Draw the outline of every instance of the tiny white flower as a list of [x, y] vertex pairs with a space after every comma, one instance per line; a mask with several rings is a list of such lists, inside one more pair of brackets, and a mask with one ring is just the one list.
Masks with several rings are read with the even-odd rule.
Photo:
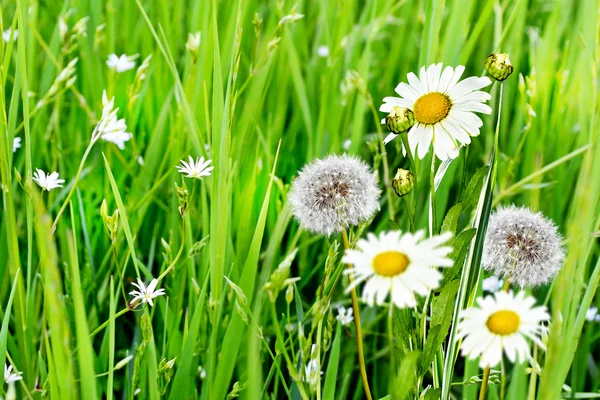
[[4, 381], [8, 384], [18, 381], [23, 379], [21, 375], [22, 375], [22, 372], [13, 372], [13, 366], [7, 363], [4, 368]]
[[312, 391], [315, 391], [317, 386], [319, 382], [320, 377], [323, 373], [320, 368], [320, 363], [318, 358], [313, 358], [314, 353], [316, 349], [316, 345], [314, 343], [311, 347], [311, 358], [308, 362], [304, 369], [304, 373], [301, 379], [305, 382], [308, 383]]
[[356, 278], [353, 284], [347, 288], [347, 292], [360, 283], [365, 282], [362, 294], [363, 299], [368, 305], [383, 304], [389, 293], [392, 301], [399, 308], [416, 307], [416, 295], [427, 296], [432, 289], [437, 288], [442, 278], [442, 273], [436, 267], [451, 267], [454, 263], [448, 256], [453, 247], [444, 245], [453, 236], [449, 232], [425, 239], [423, 230], [416, 233], [403, 233], [399, 231], [381, 232], [378, 237], [371, 233], [367, 234], [367, 239], [360, 239], [356, 245], [356, 249], [347, 250], [342, 261], [353, 266], [344, 273], [354, 273]]
[[131, 303], [135, 303], [137, 300], [141, 300], [143, 305], [143, 303], [148, 303], [153, 307], [153, 299], [157, 297], [165, 294], [165, 290], [161, 288], [162, 289], [155, 290], [158, 283], [157, 279], [153, 279], [147, 287], [144, 282], [137, 278], [137, 283], [131, 283], [139, 289], [128, 293], [134, 297], [131, 301]]
[[188, 39], [186, 43], [186, 47], [189, 52], [194, 54], [198, 52], [200, 46], [201, 40], [201, 32], [197, 32], [193, 33], [189, 33], [188, 35]]
[[344, 141], [342, 146], [345, 151], [349, 151], [352, 144], [352, 141], [349, 139], [348, 139]]
[[109, 68], [114, 70], [119, 73], [127, 71], [133, 69], [135, 66], [135, 59], [137, 58], [137, 54], [132, 56], [129, 56], [125, 54], [118, 56], [114, 54], [110, 54], [106, 63]]
[[17, 149], [21, 148], [21, 144], [22, 138], [18, 137], [15, 137], [13, 141], [13, 153], [17, 151]]
[[39, 186], [47, 191], [49, 191], [55, 188], [63, 187], [64, 179], [59, 179], [59, 175], [58, 172], [52, 172], [51, 174], [47, 174], [40, 169], [36, 168], [36, 173], [35, 171], [33, 175], [33, 179]]
[[141, 394], [141, 390], [140, 388], [136, 388], [138, 389], [135, 389], [134, 394], [134, 396], [137, 396], [140, 392]]
[[338, 314], [335, 318], [344, 326], [348, 325], [353, 322], [354, 318], [353, 315], [353, 311], [352, 307], [346, 308], [342, 306], [337, 308], [337, 312], [338, 310]]
[[[11, 33], [11, 29], [13, 28], [9, 28], [2, 33], [2, 37], [5, 42], [8, 42], [10, 39]], [[17, 39], [18, 37], [19, 31], [16, 29], [15, 29], [13, 37], [13, 41]]]
[[180, 165], [176, 167], [181, 174], [188, 174], [184, 177], [200, 179], [205, 176], [210, 176], [214, 166], [208, 166], [213, 162], [210, 160], [204, 161], [204, 157], [197, 158], [195, 161], [190, 155], [189, 158], [189, 162], [182, 160]]
[[330, 55], [329, 47], [325, 45], [323, 46], [319, 46], [317, 50], [317, 54], [319, 57], [326, 58]]
[[482, 289], [487, 292], [494, 293], [501, 289], [503, 285], [503, 280], [495, 276], [490, 276], [482, 281]]
[[598, 308], [594, 306], [589, 308], [586, 313], [586, 320], [590, 321], [591, 322], [600, 322], [600, 316], [598, 313]]
[[207, 374], [205, 369], [201, 366], [199, 366], [198, 369], [198, 374], [201, 380], [203, 380], [205, 379]]
[[117, 116], [118, 108], [114, 109], [114, 97], [108, 100], [106, 92], [104, 90], [102, 99], [103, 107], [102, 115], [92, 135], [92, 140], [102, 139], [102, 140], [116, 144], [121, 150], [124, 150], [124, 144], [131, 139], [132, 134], [126, 131], [127, 128], [125, 119], [118, 119]]
[[463, 311], [461, 317], [463, 321], [459, 322], [457, 340], [464, 339], [461, 346], [463, 355], [471, 359], [480, 357], [480, 364], [481, 368], [493, 367], [499, 364], [504, 352], [511, 362], [521, 362], [527, 360], [530, 355], [527, 339], [531, 340], [541, 348], [546, 349], [541, 337], [546, 328], [541, 322], [548, 321], [550, 317], [545, 306], [535, 307], [535, 298], [528, 296], [523, 292], [516, 293], [500, 291], [492, 295], [477, 299], [477, 305]]

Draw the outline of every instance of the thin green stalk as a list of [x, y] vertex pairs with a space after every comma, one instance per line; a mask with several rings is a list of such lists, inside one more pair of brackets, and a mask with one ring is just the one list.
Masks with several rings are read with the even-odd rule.
[[490, 372], [491, 371], [490, 367], [486, 367], [488, 368], [485, 368], [480, 390], [478, 399], [481, 400], [485, 400], [486, 398], [487, 389]]
[[[354, 322], [356, 333], [357, 350], [361, 377], [366, 397], [368, 400], [372, 400], [365, 363], [364, 357], [362, 332], [361, 328], [360, 313], [358, 305], [358, 301], [355, 286], [350, 290], [354, 317]], [[350, 245], [346, 230], [342, 230], [342, 238], [344, 249], [349, 251]], [[348, 273], [349, 286], [353, 286], [354, 278], [352, 273]], [[346, 267], [351, 268], [350, 263]]]
[[416, 209], [418, 190], [418, 172], [415, 160], [410, 147], [408, 139], [408, 133], [404, 133], [400, 135], [405, 150], [409, 160], [411, 171], [409, 171], [413, 174], [414, 182], [414, 186], [412, 191], [413, 193], [413, 200], [412, 215], [416, 214]]
[[430, 171], [430, 202], [429, 225], [430, 237], [435, 235], [437, 227], [436, 209], [435, 196], [435, 171], [436, 157], [434, 153], [432, 152], [431, 166]]

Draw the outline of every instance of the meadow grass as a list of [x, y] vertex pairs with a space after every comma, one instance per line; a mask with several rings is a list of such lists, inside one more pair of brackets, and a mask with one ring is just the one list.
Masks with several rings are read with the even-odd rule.
[[[406, 207], [413, 203], [416, 229], [455, 232], [455, 267], [446, 272], [441, 288], [414, 310], [360, 305], [366, 368], [373, 398], [477, 399], [482, 372], [475, 361], [462, 358], [455, 338], [458, 313], [482, 293], [481, 251], [490, 212], [495, 206], [513, 203], [541, 211], [559, 226], [566, 255], [562, 270], [552, 284], [528, 291], [552, 311], [546, 350], [532, 349], [535, 361], [512, 365], [504, 360], [501, 372], [492, 371], [488, 399], [600, 398], [598, 323], [585, 319], [589, 307], [600, 304], [595, 292], [600, 280], [600, 145], [598, 139], [599, 2], [592, 0], [417, 1], [149, 0], [62, 1], [6, 0], [0, 2], [0, 30], [19, 29], [17, 40], [1, 41], [0, 110], [0, 169], [3, 195], [0, 219], [0, 364], [11, 363], [24, 379], [0, 387], [1, 398], [105, 399], [222, 399], [226, 398], [363, 399], [354, 328], [335, 320], [337, 306], [351, 307], [342, 270], [342, 236], [320, 237], [300, 229], [287, 198], [291, 182], [305, 164], [330, 153], [358, 155], [378, 172], [382, 195], [375, 219], [350, 231], [349, 246], [367, 232], [411, 228]], [[387, 130], [378, 107], [408, 73], [435, 62], [467, 66], [465, 75], [483, 75], [485, 58], [494, 51], [508, 52], [516, 71], [503, 83], [491, 87], [493, 115], [483, 116], [482, 134], [447, 167], [431, 209], [429, 168], [433, 152], [417, 162], [417, 185], [407, 201], [394, 195], [390, 184], [397, 168], [410, 168], [397, 140], [382, 146]], [[121, 151], [114, 143], [89, 140], [101, 115], [103, 89], [114, 99], [132, 137]], [[167, 295], [154, 298], [154, 305], [130, 306], [132, 283], [138, 278], [147, 283], [158, 277]], [[175, 167], [189, 155], [211, 159], [215, 169], [202, 180], [183, 178]], [[137, 55], [136, 68], [151, 55], [144, 78], [133, 70], [117, 73], [105, 65], [110, 53]], [[32, 180], [34, 168], [58, 172], [66, 181], [63, 188], [43, 192]], [[315, 388], [303, 381], [313, 342], [322, 372]], [[109, 216], [118, 208], [118, 228], [112, 241], [99, 209], [105, 198]], [[74, 84], [56, 83], [54, 78], [77, 56]], [[198, 48], [186, 49], [189, 33], [200, 32]], [[83, 17], [86, 36], [72, 29]], [[15, 137], [21, 138], [21, 148], [11, 151]], [[284, 278], [300, 278], [284, 287]]]

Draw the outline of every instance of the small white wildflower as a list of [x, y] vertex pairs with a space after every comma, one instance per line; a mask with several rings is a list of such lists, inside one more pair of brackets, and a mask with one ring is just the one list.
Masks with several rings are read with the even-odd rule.
[[182, 160], [180, 165], [176, 167], [181, 174], [188, 174], [184, 177], [200, 179], [205, 176], [210, 176], [214, 166], [208, 166], [213, 162], [210, 160], [204, 161], [204, 157], [197, 158], [195, 161], [190, 155], [189, 158], [189, 162]]
[[33, 179], [39, 186], [47, 191], [49, 191], [55, 188], [62, 187], [65, 180], [59, 178], [58, 172], [53, 172], [50, 174], [46, 174], [43, 170], [36, 168], [36, 173], [35, 171], [33, 175]]
[[13, 372], [13, 366], [7, 363], [4, 368], [4, 381], [8, 384], [18, 381], [23, 379], [21, 375], [24, 373], [20, 372]]
[[[2, 37], [4, 41], [8, 43], [8, 40], [9, 42], [11, 36], [11, 32], [12, 28], [9, 28], [2, 33]], [[13, 41], [17, 39], [18, 37], [19, 31], [16, 29], [15, 29], [13, 37]]]
[[562, 265], [564, 258], [564, 254], [561, 244], [562, 239], [554, 223], [539, 213], [535, 213], [525, 207], [521, 208], [513, 206], [499, 208], [491, 217], [486, 235], [482, 263], [485, 269], [494, 273], [521, 287], [532, 287], [545, 284], [555, 277]]
[[329, 236], [348, 227], [370, 219], [379, 208], [378, 198], [381, 192], [378, 188], [376, 175], [371, 171], [369, 166], [357, 158], [346, 155], [339, 156], [332, 155], [322, 159], [318, 159], [305, 166], [293, 182], [288, 198], [293, 208], [294, 215], [302, 227], [314, 233]]
[[134, 394], [134, 396], [137, 396], [140, 392], [141, 394], [141, 390], [140, 388], [136, 388], [138, 389], [135, 389]]
[[482, 281], [482, 289], [487, 292], [494, 293], [501, 289], [503, 285], [504, 281], [493, 275], [487, 278]]
[[348, 139], [344, 141], [342, 146], [345, 151], [349, 151], [352, 144], [352, 143], [351, 139]]
[[592, 322], [600, 322], [600, 316], [598, 313], [598, 308], [594, 306], [589, 308], [586, 313], [586, 320]]
[[17, 149], [21, 148], [21, 142], [22, 138], [20, 137], [15, 137], [13, 140], [13, 150], [12, 148], [13, 153], [17, 151]]
[[144, 282], [137, 278], [137, 284], [133, 283], [131, 284], [139, 289], [128, 293], [134, 297], [131, 301], [131, 303], [135, 303], [137, 300], [141, 300], [143, 305], [143, 303], [148, 303], [153, 307], [153, 299], [157, 297], [165, 294], [165, 290], [161, 288], [162, 289], [155, 290], [158, 283], [157, 279], [153, 279], [147, 287]]
[[311, 358], [308, 362], [304, 369], [304, 373], [301, 379], [305, 382], [308, 383], [312, 391], [315, 391], [320, 379], [320, 377], [323, 373], [320, 368], [320, 363], [318, 358], [314, 358], [314, 354], [316, 349], [316, 345], [314, 343], [311, 347]]
[[109, 68], [119, 73], [127, 71], [133, 69], [135, 66], [135, 60], [138, 54], [130, 56], [124, 54], [118, 57], [115, 53], [110, 54], [106, 63]]
[[456, 340], [462, 340], [462, 354], [471, 359], [480, 357], [480, 364], [482, 368], [495, 366], [500, 363], [504, 352], [511, 362], [526, 360], [529, 356], [529, 345], [526, 339], [530, 339], [541, 348], [545, 348], [540, 335], [547, 329], [541, 322], [548, 321], [550, 317], [545, 306], [534, 307], [536, 299], [521, 292], [515, 295], [511, 292], [501, 291], [477, 300], [477, 306], [464, 310], [461, 315], [462, 320], [459, 324]]
[[201, 380], [204, 380], [206, 378], [207, 374], [205, 369], [201, 366], [199, 366], [198, 369], [198, 374]]
[[344, 326], [348, 325], [353, 322], [354, 319], [353, 314], [353, 310], [351, 307], [347, 308], [341, 306], [337, 308], [338, 314], [335, 318]]
[[325, 45], [323, 46], [319, 46], [317, 49], [317, 55], [320, 57], [325, 58], [329, 57], [330, 53], [329, 47]]
[[103, 91], [102, 104], [103, 102], [103, 111], [100, 119], [92, 134], [92, 140], [94, 141], [100, 139], [116, 144], [122, 151], [124, 148], [124, 143], [130, 140], [133, 134], [126, 132], [127, 127], [126, 126], [125, 119], [118, 119], [117, 116], [118, 108], [114, 109], [114, 97], [108, 100], [106, 91]]
[[201, 40], [201, 32], [197, 32], [188, 34], [188, 39], [186, 43], [186, 48], [190, 53], [195, 54], [198, 52], [200, 46]]

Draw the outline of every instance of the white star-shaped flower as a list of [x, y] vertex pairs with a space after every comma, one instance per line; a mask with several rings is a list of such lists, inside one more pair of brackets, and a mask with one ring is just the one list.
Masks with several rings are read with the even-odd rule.
[[131, 292], [129, 294], [135, 296], [130, 303], [134, 303], [138, 300], [141, 300], [143, 305], [143, 303], [148, 303], [153, 307], [153, 299], [157, 297], [165, 294], [165, 290], [161, 288], [162, 289], [155, 290], [158, 283], [158, 279], [153, 279], [147, 287], [138, 277], [137, 282], [139, 283], [131, 283], [139, 289]]
[[342, 306], [341, 306], [337, 309], [338, 313], [336, 317], [336, 319], [343, 325], [341, 326], [345, 326], [353, 322], [354, 319], [353, 314], [353, 309], [349, 307], [350, 308], [346, 308]]
[[21, 148], [21, 140], [23, 140], [19, 137], [15, 137], [13, 141], [13, 153], [17, 151], [17, 149]]
[[4, 381], [8, 384], [18, 381], [23, 379], [21, 375], [22, 375], [22, 372], [13, 372], [13, 366], [9, 364], [5, 364], [4, 371]]
[[127, 71], [133, 69], [135, 66], [135, 61], [134, 61], [137, 57], [137, 55], [129, 56], [125, 54], [118, 56], [114, 54], [110, 54], [106, 63], [109, 68], [114, 70], [119, 73]]
[[116, 144], [120, 150], [124, 150], [125, 143], [131, 139], [132, 134], [126, 131], [127, 129], [125, 119], [118, 119], [117, 116], [118, 108], [113, 109], [114, 105], [114, 97], [109, 100], [107, 97], [106, 91], [104, 91], [102, 100], [103, 106], [102, 116], [95, 129], [93, 135], [93, 140], [102, 139], [102, 140]]
[[[10, 38], [11, 34], [11, 29], [13, 28], [10, 28], [2, 32], [2, 37], [5, 42], [8, 42]], [[19, 31], [16, 29], [15, 29], [13, 37], [13, 41], [17, 39], [18, 37]]]
[[36, 172], [33, 175], [33, 179], [39, 186], [47, 191], [49, 191], [55, 188], [63, 187], [64, 179], [59, 179], [59, 175], [58, 172], [53, 172], [47, 175], [43, 170], [36, 168]]
[[184, 177], [200, 179], [205, 176], [210, 176], [214, 166], [208, 166], [213, 162], [211, 160], [204, 161], [204, 157], [197, 158], [195, 161], [190, 155], [189, 158], [189, 163], [181, 159], [181, 164], [177, 167], [178, 171], [183, 174], [188, 174]]

